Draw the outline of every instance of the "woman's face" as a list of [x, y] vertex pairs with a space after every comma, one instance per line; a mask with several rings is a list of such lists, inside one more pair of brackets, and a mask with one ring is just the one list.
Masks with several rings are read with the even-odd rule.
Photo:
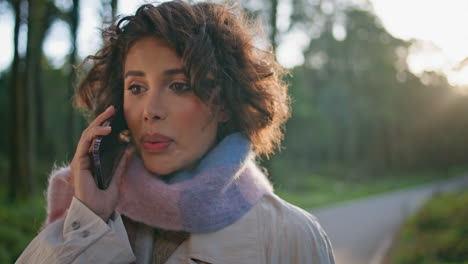
[[192, 169], [197, 162], [215, 143], [218, 123], [226, 120], [226, 116], [222, 112], [217, 114], [197, 96], [194, 93], [189, 85], [189, 79], [185, 76], [182, 61], [174, 49], [164, 42], [154, 38], [149, 37], [137, 41], [129, 50], [125, 61], [124, 72], [124, 114], [135, 144], [145, 166], [149, 171], [162, 175], [166, 175], [182, 169]]

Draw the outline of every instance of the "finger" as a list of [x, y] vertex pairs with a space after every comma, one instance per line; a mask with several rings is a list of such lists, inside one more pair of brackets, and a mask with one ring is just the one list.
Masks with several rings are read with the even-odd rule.
[[107, 135], [111, 133], [112, 129], [110, 126], [103, 127], [97, 126], [99, 127], [93, 127], [88, 129], [84, 131], [80, 140], [76, 151], [76, 155], [81, 156], [85, 155], [89, 153], [93, 146], [92, 141], [98, 136], [103, 136]]
[[111, 126], [96, 126], [98, 127], [93, 127], [90, 131], [90, 135], [87, 135], [92, 139], [93, 139], [98, 136], [104, 136], [110, 134], [112, 129]]
[[[83, 132], [78, 143], [74, 158], [78, 156], [81, 157], [89, 152], [89, 150], [92, 146], [91, 142], [96, 136], [101, 135], [106, 135], [110, 133], [110, 129], [109, 124], [110, 122], [104, 122], [114, 114], [115, 110], [113, 106], [111, 105], [93, 121], [90, 124]], [[104, 121], [103, 126], [98, 126]]]
[[111, 117], [115, 112], [115, 108], [111, 105], [105, 111], [100, 114], [90, 123], [89, 127], [91, 127], [100, 126], [103, 122]]

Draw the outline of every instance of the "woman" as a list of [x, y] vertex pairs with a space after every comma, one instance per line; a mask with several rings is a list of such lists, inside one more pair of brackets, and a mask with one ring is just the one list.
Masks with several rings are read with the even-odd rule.
[[[95, 118], [83, 132], [70, 166], [55, 170], [50, 177], [48, 193], [48, 214], [45, 227], [18, 259], [18, 263], [316, 263], [334, 263], [332, 251], [328, 238], [312, 215], [276, 197], [266, 177], [255, 163], [255, 157], [271, 155], [282, 139], [281, 129], [290, 114], [286, 85], [281, 80], [284, 73], [271, 54], [254, 47], [258, 36], [251, 32], [252, 26], [235, 10], [219, 4], [209, 3], [189, 4], [175, 0], [155, 6], [143, 4], [134, 15], [122, 18], [117, 24], [106, 29], [104, 47], [92, 59], [94, 65], [79, 86], [75, 99], [80, 106], [94, 113]], [[112, 129], [104, 121], [116, 114], [115, 105], [121, 105], [131, 142], [119, 164], [108, 189], [100, 190], [94, 182], [90, 155], [93, 138], [110, 134]]]

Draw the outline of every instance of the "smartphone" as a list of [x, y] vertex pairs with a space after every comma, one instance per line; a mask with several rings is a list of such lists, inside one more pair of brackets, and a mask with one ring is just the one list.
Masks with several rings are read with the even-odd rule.
[[121, 107], [116, 107], [116, 111], [112, 117], [103, 122], [103, 126], [111, 125], [112, 129], [110, 134], [105, 136], [98, 136], [93, 140], [92, 159], [94, 173], [93, 174], [94, 179], [98, 188], [104, 190], [108, 188], [120, 161], [125, 152], [128, 141], [122, 140], [121, 131], [128, 129], [123, 113], [123, 108]]

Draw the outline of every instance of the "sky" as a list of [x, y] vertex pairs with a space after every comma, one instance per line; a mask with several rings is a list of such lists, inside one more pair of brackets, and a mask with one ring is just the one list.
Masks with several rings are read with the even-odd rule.
[[[418, 45], [411, 48], [408, 63], [411, 70], [417, 74], [427, 70], [433, 70], [440, 71], [446, 74], [451, 84], [457, 84], [468, 85], [468, 67], [456, 69], [458, 64], [468, 56], [468, 0], [371, 0], [376, 13], [388, 31], [394, 36], [405, 40], [414, 39], [419, 39]], [[78, 33], [78, 54], [82, 57], [94, 53], [101, 44], [99, 29], [102, 23], [95, 18], [100, 17], [100, 10], [99, 1], [89, 0], [81, 0], [81, 22]], [[61, 65], [70, 48], [68, 26], [63, 22], [56, 22], [52, 27], [45, 41], [44, 50], [53, 65]], [[0, 71], [5, 69], [11, 63], [13, 47], [13, 27], [14, 19], [11, 9], [5, 4], [0, 4], [0, 43], [2, 47], [0, 55]], [[294, 41], [283, 42], [278, 48], [278, 61], [287, 68], [303, 63], [301, 50], [307, 44], [307, 36], [299, 32], [290, 32], [287, 38]], [[132, 14], [139, 5], [148, 0], [119, 0], [118, 14]], [[279, 17], [279, 28], [285, 28], [289, 22], [288, 16], [290, 12], [289, 0], [280, 0]], [[56, 3], [66, 8], [69, 1], [65, 0], [56, 0]], [[24, 39], [26, 38], [26, 29], [22, 27], [20, 36]], [[20, 52], [25, 52], [25, 45], [20, 46]]]
[[445, 73], [452, 84], [468, 84], [468, 66], [460, 71], [454, 70], [463, 59], [468, 57], [468, 0], [372, 0], [374, 7], [376, 13], [389, 33], [399, 38], [407, 40], [412, 39], [419, 39], [424, 41], [410, 52], [408, 63], [411, 70], [416, 73], [426, 70], [440, 70]]

